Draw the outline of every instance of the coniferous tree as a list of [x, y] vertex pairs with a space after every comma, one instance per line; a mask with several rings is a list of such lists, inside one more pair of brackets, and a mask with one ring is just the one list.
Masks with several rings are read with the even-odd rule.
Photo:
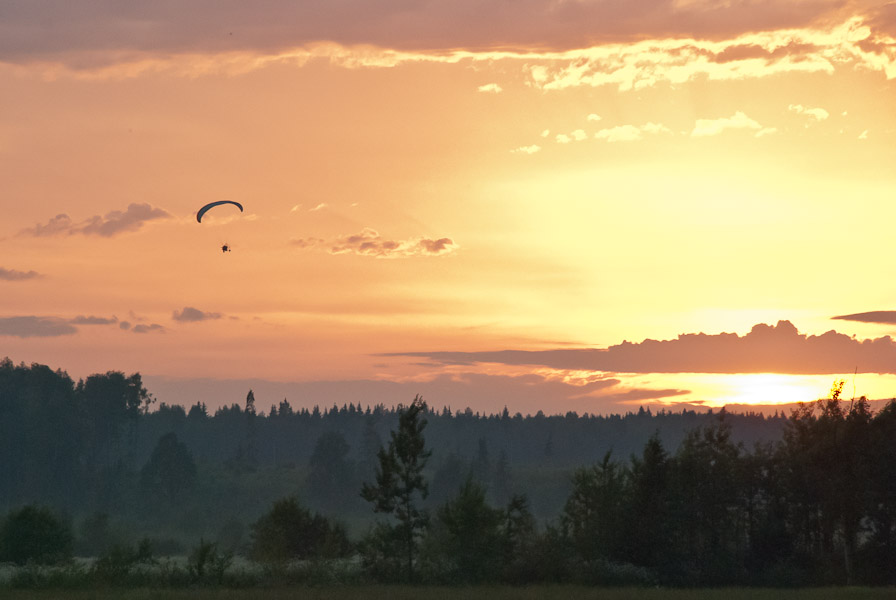
[[500, 573], [504, 547], [501, 528], [504, 518], [503, 511], [491, 507], [487, 504], [485, 488], [470, 476], [457, 492], [455, 497], [438, 509], [433, 527], [434, 555], [433, 560], [440, 576], [454, 583], [480, 583], [495, 577]]
[[356, 489], [350, 492], [350, 487], [353, 481], [353, 465], [347, 458], [350, 448], [343, 434], [335, 431], [327, 431], [319, 437], [309, 460], [309, 472], [307, 480], [310, 495], [317, 509], [328, 507], [332, 510], [343, 509], [351, 505], [351, 501], [357, 498]]
[[611, 459], [611, 453], [607, 452], [601, 462], [590, 467], [577, 469], [573, 475], [573, 489], [566, 503], [561, 518], [561, 523], [579, 557], [587, 563], [597, 560], [612, 561], [617, 560], [619, 555], [623, 522], [623, 502], [625, 481], [623, 468], [619, 464]]
[[669, 459], [657, 433], [647, 441], [640, 457], [632, 457], [628, 480], [628, 493], [625, 506], [627, 533], [624, 541], [627, 559], [631, 563], [651, 568], [658, 568], [669, 562], [668, 555], [672, 547], [669, 520], [671, 516], [671, 501], [669, 487]]
[[167, 433], [160, 438], [149, 460], [141, 470], [140, 477], [141, 485], [145, 491], [161, 499], [169, 506], [182, 499], [183, 495], [193, 487], [196, 479], [197, 473], [196, 465], [190, 452], [174, 433]]

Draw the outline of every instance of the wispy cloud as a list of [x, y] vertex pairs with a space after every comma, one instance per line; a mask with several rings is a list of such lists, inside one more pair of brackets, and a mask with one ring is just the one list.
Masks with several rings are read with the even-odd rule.
[[871, 323], [890, 324], [896, 324], [896, 311], [892, 310], [881, 310], [836, 316], [831, 319]]
[[[712, 80], [743, 80], [795, 73], [832, 73], [839, 67], [860, 68], [884, 72], [888, 78], [896, 78], [896, 40], [891, 35], [873, 32], [862, 18], [856, 17], [827, 28], [770, 29], [744, 33], [730, 37], [714, 36], [710, 38], [660, 37], [629, 43], [597, 45], [564, 53], [542, 54], [541, 61], [530, 55], [527, 66], [531, 86], [546, 90], [559, 90], [575, 87], [615, 86], [621, 91], [638, 90], [662, 83], [681, 84], [700, 78]], [[872, 47], [868, 43], [872, 38], [876, 42]]]
[[532, 144], [534, 145], [521, 146], [510, 151], [512, 153], [527, 154], [531, 155], [536, 153], [540, 151], [541, 147], [538, 145]]
[[690, 135], [693, 137], [705, 137], [718, 135], [728, 130], [753, 130], [760, 132], [764, 130], [764, 127], [741, 111], [737, 111], [733, 116], [729, 117], [713, 119], [698, 119]]
[[152, 323], [154, 324], [138, 324], [134, 326], [131, 330], [132, 332], [140, 334], [147, 333], [165, 333], [166, 329], [163, 325]]
[[13, 316], [0, 318], [0, 335], [6, 335], [24, 338], [31, 337], [55, 337], [74, 334], [78, 332], [80, 326], [98, 326], [113, 325], [119, 322], [117, 317], [104, 317], [91, 315], [87, 316], [81, 315], [71, 318], [66, 318], [55, 316], [29, 316]]
[[76, 325], [108, 325], [118, 323], [118, 319], [115, 317], [99, 317], [91, 315], [87, 316], [80, 315], [68, 321], [70, 323]]
[[193, 307], [184, 307], [182, 310], [173, 312], [172, 318], [176, 321], [185, 322], [195, 322], [219, 319], [222, 317], [221, 313], [203, 311]]
[[448, 254], [456, 250], [459, 246], [451, 239], [446, 237], [436, 239], [420, 237], [403, 240], [390, 240], [382, 237], [377, 231], [370, 228], [364, 228], [360, 233], [346, 236], [329, 241], [314, 238], [294, 239], [291, 243], [296, 246], [302, 248], [322, 247], [332, 254], [353, 254], [386, 258], [391, 258], [415, 256], [436, 256]]
[[743, 337], [732, 333], [711, 334], [681, 334], [677, 339], [660, 341], [648, 339], [638, 343], [626, 342], [603, 349], [588, 348], [539, 351], [449, 352], [410, 352], [401, 355], [424, 357], [441, 364], [456, 364], [495, 363], [509, 365], [532, 365], [558, 369], [627, 373], [756, 373], [833, 374], [853, 371], [875, 373], [896, 373], [896, 342], [888, 336], [870, 340], [858, 340], [832, 330], [818, 336], [802, 335], [789, 321], [780, 321], [774, 326], [759, 324]]
[[138, 231], [145, 223], [153, 220], [169, 218], [171, 215], [163, 209], [153, 207], [146, 203], [130, 203], [125, 211], [113, 210], [103, 216], [95, 215], [83, 221], [76, 223], [66, 214], [60, 214], [52, 218], [45, 224], [37, 224], [33, 227], [21, 230], [18, 235], [28, 235], [38, 237], [81, 234], [86, 235], [95, 235], [103, 237], [111, 237], [121, 233]]
[[32, 270], [28, 271], [22, 271], [0, 267], [0, 280], [11, 281], [22, 281], [40, 278], [44, 276]]
[[314, 207], [310, 209], [309, 208], [309, 212], [316, 212], [328, 207], [328, 203], [319, 203]]
[[672, 133], [666, 126], [649, 122], [641, 126], [627, 125], [617, 126], [600, 130], [595, 134], [595, 138], [609, 142], [618, 142], [635, 141], [643, 139], [645, 134]]
[[496, 83], [491, 83], [483, 85], [478, 87], [478, 92], [498, 94], [503, 91], [502, 87]]

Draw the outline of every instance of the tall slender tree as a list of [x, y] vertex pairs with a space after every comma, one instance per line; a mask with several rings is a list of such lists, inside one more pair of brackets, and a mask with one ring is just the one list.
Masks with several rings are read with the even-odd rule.
[[397, 524], [385, 526], [382, 531], [397, 542], [397, 546], [403, 555], [408, 579], [414, 580], [414, 562], [417, 551], [418, 539], [428, 523], [428, 515], [421, 505], [428, 494], [428, 484], [423, 475], [423, 470], [431, 454], [425, 447], [423, 431], [428, 421], [424, 417], [428, 405], [418, 394], [409, 406], [399, 406], [399, 422], [397, 431], [393, 431], [387, 448], [381, 448], [378, 454], [379, 465], [376, 469], [374, 484], [364, 483], [361, 493], [362, 497], [372, 504], [374, 512], [389, 514], [397, 520]]

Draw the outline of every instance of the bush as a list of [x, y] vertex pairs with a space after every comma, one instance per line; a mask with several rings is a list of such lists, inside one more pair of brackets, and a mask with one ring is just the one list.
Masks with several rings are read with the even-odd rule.
[[233, 560], [233, 552], [219, 552], [217, 543], [207, 542], [201, 539], [199, 545], [194, 548], [188, 560], [188, 572], [193, 583], [214, 583], [219, 585], [223, 583], [226, 570], [230, 567]]
[[252, 525], [252, 557], [262, 562], [271, 563], [284, 563], [295, 559], [318, 558], [334, 558], [347, 556], [351, 549], [344, 527], [318, 514], [313, 514], [299, 504], [297, 498], [291, 497], [276, 502], [268, 513], [260, 518]]
[[49, 508], [33, 505], [28, 505], [16, 511], [10, 511], [0, 529], [0, 562], [10, 562], [20, 565], [29, 563], [47, 565], [68, 561], [72, 559], [74, 538], [71, 526], [58, 517]]
[[134, 548], [124, 545], [115, 545], [98, 559], [93, 565], [92, 572], [96, 577], [105, 582], [118, 584], [126, 582], [137, 564], [154, 564], [154, 560], [152, 554], [150, 541], [145, 538]]

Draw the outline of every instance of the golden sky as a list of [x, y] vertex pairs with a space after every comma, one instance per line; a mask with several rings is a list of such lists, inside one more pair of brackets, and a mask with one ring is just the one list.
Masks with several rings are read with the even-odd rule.
[[[789, 402], [824, 396], [835, 378], [854, 381], [857, 393], [880, 399], [896, 395], [896, 286], [893, 269], [896, 252], [896, 3], [823, 1], [749, 2], [570, 0], [297, 3], [289, 2], [74, 3], [51, 1], [0, 2], [0, 357], [64, 369], [76, 378], [107, 370], [140, 371], [159, 401], [240, 402], [250, 384], [263, 391], [260, 407], [288, 396], [294, 405], [351, 401], [399, 403], [420, 392], [433, 404], [487, 411], [612, 412], [643, 404]], [[197, 209], [215, 200], [240, 201], [245, 211], [221, 205], [196, 222]]]

